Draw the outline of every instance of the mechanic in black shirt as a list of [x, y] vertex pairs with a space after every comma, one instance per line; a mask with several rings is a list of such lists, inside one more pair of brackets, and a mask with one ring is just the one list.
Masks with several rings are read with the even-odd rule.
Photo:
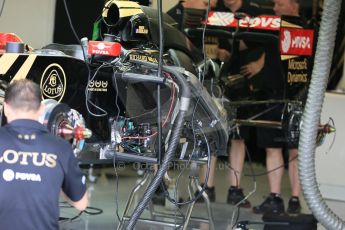
[[[263, 203], [253, 208], [254, 213], [261, 213], [271, 212], [280, 213], [284, 212], [284, 202], [280, 195], [282, 178], [284, 170], [283, 164], [284, 166], [283, 152], [283, 148], [287, 144], [281, 140], [285, 136], [281, 130], [266, 128], [258, 128], [258, 146], [266, 149], [266, 166], [268, 174], [270, 193]], [[301, 206], [299, 201], [300, 187], [298, 172], [298, 165], [297, 158], [298, 154], [297, 143], [288, 144], [289, 160], [289, 176], [291, 188], [291, 197], [288, 203], [288, 207], [287, 212], [293, 214], [298, 214], [301, 210]], [[283, 81], [288, 81], [282, 75], [281, 71], [278, 67], [280, 63], [273, 64], [273, 60], [271, 60], [266, 62], [271, 64], [264, 67], [265, 75], [264, 84], [266, 87], [264, 90], [267, 97], [271, 99], [283, 99], [284, 96]], [[274, 0], [274, 5], [273, 9], [276, 15], [294, 16], [299, 17], [299, 0]], [[282, 112], [282, 107], [279, 107], [265, 116], [265, 119], [280, 121]], [[271, 54], [271, 59], [277, 59], [273, 56], [277, 57], [279, 54]], [[267, 52], [267, 57], [270, 57]]]
[[[230, 79], [236, 75], [242, 75], [246, 82], [249, 82], [248, 87], [241, 89], [241, 96], [234, 92], [232, 88], [226, 89], [225, 94], [232, 100], [244, 99], [250, 97], [254, 88], [254, 79], [260, 78], [261, 71], [264, 65], [265, 55], [262, 46], [262, 44], [240, 40], [229, 41], [228, 39], [220, 39], [219, 44], [218, 56], [220, 60], [224, 62], [222, 73], [225, 73], [225, 77]], [[245, 140], [248, 140], [250, 136], [250, 128], [245, 126], [232, 130], [229, 157], [230, 170], [229, 171], [230, 186], [227, 197], [227, 203], [235, 205], [242, 200], [241, 207], [248, 208], [252, 206], [248, 200], [243, 200], [245, 196], [240, 186], [241, 178], [245, 156]], [[244, 13], [250, 16], [257, 16], [261, 14], [261, 10], [257, 5], [244, 0], [224, 0], [219, 2], [218, 6], [215, 11], [229, 11], [233, 13]], [[254, 113], [242, 107], [238, 108], [237, 116], [241, 119], [248, 119]]]
[[[202, 16], [203, 16], [200, 20], [200, 25], [195, 24], [198, 28], [202, 25], [202, 21], [206, 12], [208, 5], [208, 0], [184, 0], [186, 1], [181, 1], [167, 12], [171, 17], [175, 19], [178, 24], [180, 30], [186, 29], [183, 27], [188, 26], [184, 22], [186, 14], [185, 13], [186, 9], [201, 10]], [[214, 176], [217, 160], [217, 156], [212, 155], [211, 160], [211, 168], [209, 178], [207, 182], [206, 191], [211, 202], [215, 202], [214, 180]], [[195, 49], [193, 55], [202, 54], [201, 52], [202, 42], [201, 38], [196, 38], [192, 41]], [[206, 165], [203, 165], [200, 171], [200, 181], [203, 182], [205, 181], [205, 176], [207, 169]], [[210, 0], [210, 9], [216, 7], [218, 0]], [[196, 202], [201, 202], [204, 200], [200, 197]], [[206, 37], [205, 40], [210, 40], [210, 37]], [[195, 196], [198, 196], [198, 192], [196, 192]], [[203, 183], [202, 186], [203, 188]]]
[[82, 173], [69, 143], [62, 139], [52, 135], [38, 120], [44, 109], [41, 103], [41, 92], [39, 86], [32, 81], [24, 79], [15, 81], [9, 85], [6, 91], [3, 105], [4, 111], [8, 124], [0, 128], [0, 218], [0, 229], [13, 230], [23, 229], [28, 230], [55, 230], [59, 229], [59, 196], [60, 192], [64, 195], [66, 200], [77, 209], [81, 211], [87, 207], [88, 199], [85, 182], [85, 177]]
[[[185, 9], [189, 9], [206, 10], [208, 6], [208, 0], [182, 0], [184, 1], [179, 1], [174, 7], [167, 11], [167, 14], [171, 16], [178, 24], [178, 29], [182, 31], [184, 28], [183, 29], [184, 11]], [[216, 6], [217, 0], [210, 0], [210, 8], [212, 8]]]

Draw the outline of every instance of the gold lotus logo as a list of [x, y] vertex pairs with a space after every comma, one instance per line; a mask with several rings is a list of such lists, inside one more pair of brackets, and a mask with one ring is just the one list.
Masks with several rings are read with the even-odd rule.
[[66, 78], [65, 73], [63, 69], [60, 65], [54, 63], [54, 64], [49, 65], [45, 70], [42, 76], [40, 85], [41, 87], [42, 92], [42, 96], [45, 100], [47, 98], [56, 100], [59, 102], [61, 101], [64, 95], [66, 87]]

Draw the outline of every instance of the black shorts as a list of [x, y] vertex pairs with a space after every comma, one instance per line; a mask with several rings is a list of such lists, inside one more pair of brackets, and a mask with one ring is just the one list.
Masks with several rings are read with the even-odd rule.
[[[283, 148], [286, 144], [286, 139], [283, 130], [279, 129], [263, 127], [258, 127], [257, 130], [257, 143], [258, 147], [263, 148]], [[281, 121], [282, 117], [282, 112], [283, 106], [276, 106], [278, 107], [261, 116], [260, 119], [262, 119], [268, 121]]]
[[[251, 136], [253, 134], [252, 131], [254, 128], [255, 127], [245, 126], [239, 126], [231, 130], [230, 135], [230, 139], [241, 140], [248, 140]], [[236, 118], [245, 120], [249, 119], [258, 113], [257, 108], [254, 106], [242, 106], [237, 109], [237, 114]]]
[[250, 131], [252, 127], [244, 126], [240, 126], [231, 130], [230, 135], [230, 139], [233, 140], [248, 140], [250, 137]]
[[286, 143], [284, 139], [284, 135], [282, 130], [271, 128], [265, 128], [261, 127], [257, 129], [257, 141], [258, 147], [263, 148], [283, 148]]
[[298, 141], [293, 142], [291, 141], [292, 142], [287, 142], [285, 146], [287, 147], [285, 148], [292, 149], [298, 149], [299, 143]]

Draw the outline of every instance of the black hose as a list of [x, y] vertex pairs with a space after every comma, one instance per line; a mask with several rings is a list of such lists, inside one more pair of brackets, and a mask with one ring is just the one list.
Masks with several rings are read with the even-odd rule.
[[[183, 74], [171, 67], [163, 66], [164, 70], [171, 73], [176, 77], [176, 81], [180, 88], [180, 105], [179, 112], [175, 121], [172, 128], [172, 134], [169, 143], [167, 151], [162, 161], [161, 166], [158, 170], [144, 194], [142, 198], [134, 210], [132, 215], [127, 224], [126, 229], [131, 230], [133, 229], [138, 219], [150, 201], [168, 169], [169, 164], [174, 157], [175, 152], [178, 144], [180, 140], [180, 136], [182, 131], [184, 127], [184, 119], [189, 108], [191, 94], [189, 86], [187, 81]], [[157, 64], [147, 63], [140, 63], [145, 64], [153, 67], [157, 67]]]
[[134, 227], [138, 219], [146, 207], [149, 203], [156, 190], [160, 184], [164, 176], [167, 171], [169, 164], [173, 158], [178, 144], [180, 140], [180, 136], [184, 126], [184, 118], [187, 111], [180, 111], [177, 117], [173, 126], [173, 130], [168, 149], [162, 161], [161, 167], [158, 170], [155, 176], [149, 185], [146, 191], [134, 211], [126, 226], [126, 230], [132, 230]]

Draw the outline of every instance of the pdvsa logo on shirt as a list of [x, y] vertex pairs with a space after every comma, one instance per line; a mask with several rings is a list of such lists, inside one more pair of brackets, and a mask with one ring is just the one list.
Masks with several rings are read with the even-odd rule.
[[25, 181], [41, 182], [41, 178], [40, 174], [28, 173], [19, 172], [15, 172], [11, 169], [5, 169], [3, 172], [3, 178], [6, 182], [10, 182], [14, 180]]

